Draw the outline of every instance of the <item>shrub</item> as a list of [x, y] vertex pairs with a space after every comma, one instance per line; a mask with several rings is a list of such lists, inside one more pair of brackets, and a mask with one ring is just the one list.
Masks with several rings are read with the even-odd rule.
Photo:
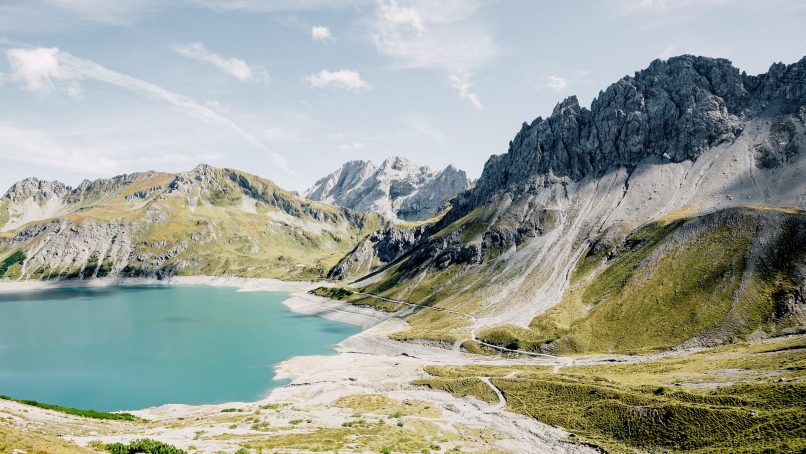
[[107, 444], [102, 448], [110, 453], [115, 454], [187, 454], [185, 451], [165, 443], [150, 439], [139, 439], [131, 442], [127, 445], [120, 443]]

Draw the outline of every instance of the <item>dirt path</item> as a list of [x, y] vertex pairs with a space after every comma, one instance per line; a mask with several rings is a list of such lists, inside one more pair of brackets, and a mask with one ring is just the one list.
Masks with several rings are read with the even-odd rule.
[[489, 386], [498, 397], [499, 402], [491, 406], [496, 410], [502, 410], [506, 405], [506, 400], [502, 393], [496, 386], [492, 384], [489, 377], [479, 377], [479, 379]]

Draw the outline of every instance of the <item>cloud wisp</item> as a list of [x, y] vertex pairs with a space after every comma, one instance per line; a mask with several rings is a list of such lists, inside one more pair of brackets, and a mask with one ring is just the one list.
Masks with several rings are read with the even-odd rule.
[[466, 99], [478, 110], [482, 107], [478, 96], [472, 89], [472, 74], [497, 56], [498, 51], [488, 27], [477, 17], [483, 3], [479, 0], [460, 0], [452, 2], [435, 2], [424, 0], [412, 0], [404, 3], [396, 0], [381, 0], [370, 23], [370, 39], [376, 49], [382, 54], [390, 58], [394, 67], [405, 69], [437, 69], [446, 73], [451, 84], [461, 98]]
[[335, 87], [345, 89], [356, 93], [371, 88], [362, 78], [359, 72], [343, 69], [334, 71], [323, 70], [316, 74], [307, 76], [305, 79], [312, 87], [317, 88]]
[[311, 29], [311, 37], [316, 41], [326, 43], [331, 43], [335, 41], [335, 38], [329, 28], [325, 26], [313, 26]]
[[220, 126], [239, 136], [248, 143], [270, 154], [275, 165], [289, 172], [285, 159], [277, 153], [269, 150], [254, 136], [243, 129], [233, 121], [190, 97], [167, 90], [157, 85], [107, 68], [89, 60], [78, 58], [57, 48], [45, 48], [23, 49], [9, 49], [6, 54], [11, 70], [10, 79], [21, 83], [27, 89], [33, 91], [48, 91], [61, 88], [72, 94], [80, 89], [80, 82], [90, 80], [101, 82], [133, 92], [171, 105], [178, 111], [207, 123]]
[[259, 81], [268, 82], [269, 78], [267, 73], [263, 70], [251, 67], [243, 60], [236, 58], [227, 58], [206, 49], [202, 43], [198, 42], [193, 42], [186, 45], [175, 47], [175, 51], [181, 55], [194, 60], [210, 63], [225, 73], [241, 81]]
[[0, 158], [41, 167], [58, 168], [85, 177], [106, 177], [132, 171], [132, 169], [142, 169], [174, 165], [189, 166], [202, 161], [211, 161], [221, 157], [214, 153], [200, 152], [197, 147], [191, 152], [174, 151], [155, 153], [143, 153], [142, 143], [121, 139], [116, 135], [110, 140], [109, 134], [99, 137], [72, 130], [68, 133], [38, 130], [0, 121], [0, 150], [8, 150], [8, 153], [0, 153]]

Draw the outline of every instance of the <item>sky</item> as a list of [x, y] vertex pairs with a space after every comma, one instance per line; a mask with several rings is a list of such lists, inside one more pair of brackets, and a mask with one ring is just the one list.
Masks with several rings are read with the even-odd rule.
[[378, 163], [395, 154], [436, 169], [452, 164], [477, 179], [490, 155], [503, 153], [523, 122], [548, 115], [561, 99], [576, 94], [584, 107], [608, 85], [647, 66], [652, 60], [686, 53], [726, 58], [751, 75], [765, 72], [773, 62], [793, 63], [806, 55], [806, 2], [799, 0], [612, 0], [588, 1], [473, 0], [1, 0], [0, 5], [0, 191], [29, 175], [76, 185], [82, 180], [147, 170], [186, 171], [201, 162], [238, 169], [274, 180], [285, 188], [301, 191], [348, 160], [367, 159]]

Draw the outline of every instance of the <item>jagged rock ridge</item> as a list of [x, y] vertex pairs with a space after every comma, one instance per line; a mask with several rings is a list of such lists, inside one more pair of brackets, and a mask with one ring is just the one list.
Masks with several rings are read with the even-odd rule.
[[547, 174], [579, 180], [587, 175], [598, 175], [615, 166], [633, 167], [650, 156], [669, 163], [695, 160], [704, 151], [716, 145], [734, 140], [743, 130], [743, 118], [784, 114], [800, 114], [806, 99], [806, 57], [791, 65], [774, 64], [767, 73], [751, 77], [733, 66], [729, 60], [685, 55], [665, 60], [654, 60], [647, 69], [626, 77], [611, 85], [592, 102], [590, 109], [580, 107], [576, 97], [572, 96], [559, 103], [548, 118], [539, 117], [530, 124], [524, 123], [510, 144], [506, 154], [491, 157], [486, 164], [473, 196], [475, 206], [492, 194], [507, 187], [526, 186], [536, 177]]
[[304, 193], [305, 198], [335, 204], [356, 210], [376, 212], [391, 220], [418, 221], [433, 217], [442, 209], [446, 201], [467, 189], [470, 183], [464, 171], [449, 166], [441, 171], [434, 171], [424, 166], [419, 166], [402, 157], [392, 157], [384, 161], [377, 167], [370, 161], [349, 161], [331, 174], [319, 180]]

